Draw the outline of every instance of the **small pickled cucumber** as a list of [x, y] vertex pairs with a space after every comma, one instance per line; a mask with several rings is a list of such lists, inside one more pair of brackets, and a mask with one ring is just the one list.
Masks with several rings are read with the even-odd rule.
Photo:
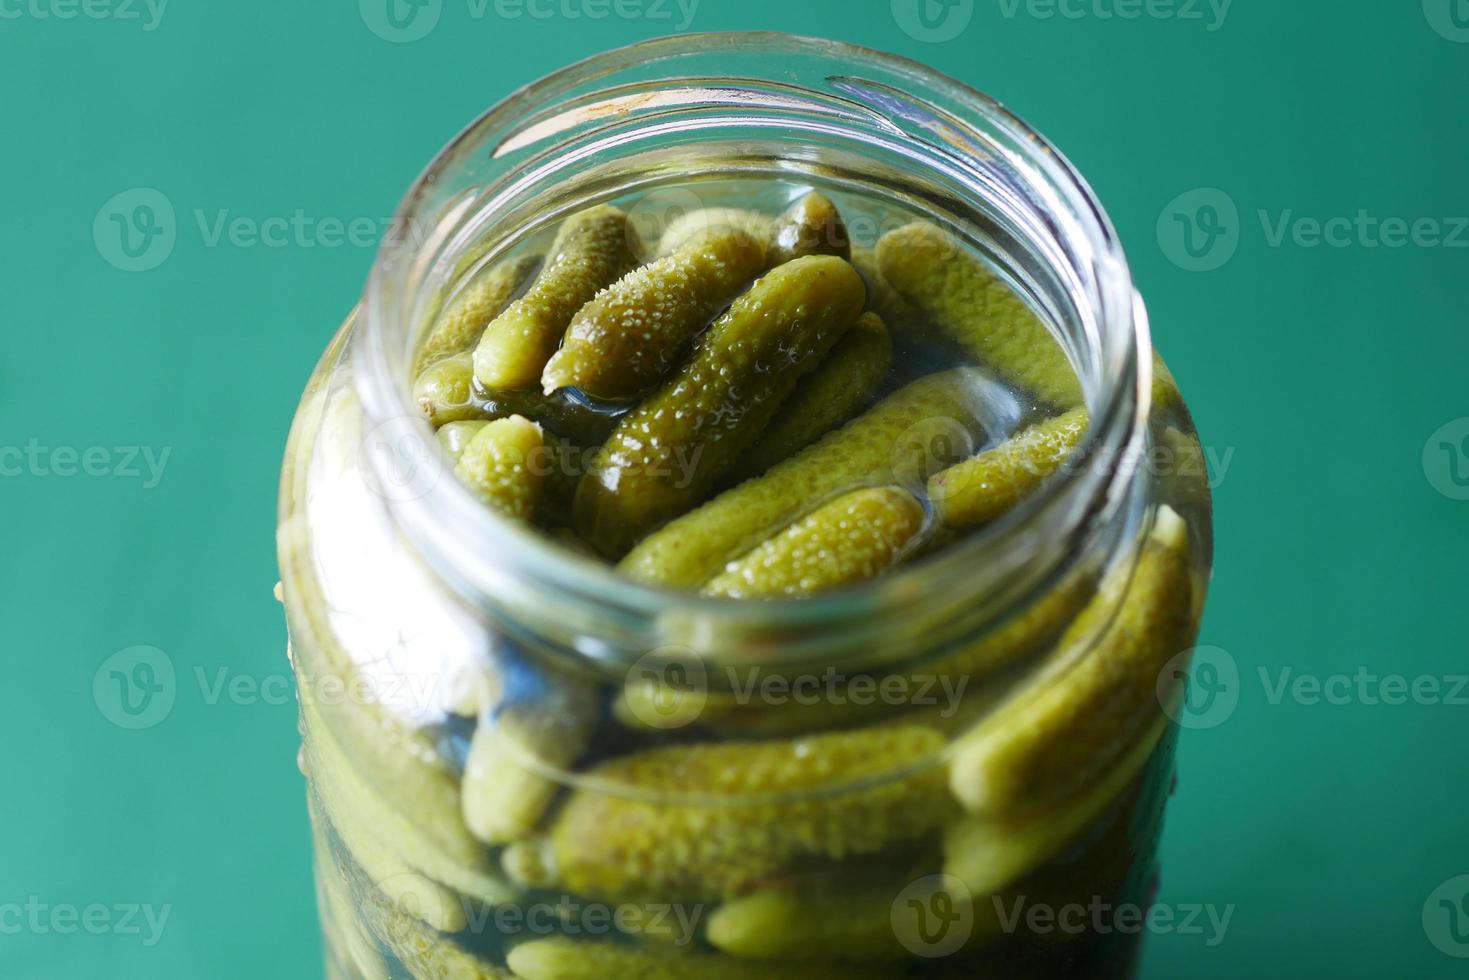
[[472, 352], [488, 324], [502, 313], [540, 266], [541, 258], [538, 254], [508, 258], [498, 263], [452, 298], [429, 332], [415, 360], [415, 373], [446, 357]]
[[466, 825], [480, 839], [492, 845], [503, 845], [530, 833], [542, 818], [560, 786], [553, 775], [572, 765], [584, 750], [596, 725], [598, 703], [594, 691], [585, 683], [569, 677], [555, 677], [551, 682], [551, 694], [532, 703], [503, 705], [489, 718], [483, 718], [473, 737], [465, 765], [462, 792]]
[[670, 222], [662, 232], [658, 245], [658, 255], [667, 255], [674, 252], [692, 238], [710, 231], [743, 231], [770, 247], [774, 245], [776, 234], [776, 221], [768, 216], [752, 210], [729, 207], [710, 207], [687, 212]]
[[512, 416], [489, 423], [472, 438], [460, 456], [456, 466], [456, 474], [487, 506], [514, 520], [529, 521], [534, 512], [544, 480], [542, 468], [532, 464], [542, 451], [544, 444], [542, 431], [538, 425], [520, 416]]
[[877, 488], [853, 491], [822, 506], [734, 563], [704, 588], [705, 594], [733, 598], [798, 597], [871, 579], [894, 564], [924, 526], [924, 507], [908, 492], [898, 488]]
[[577, 388], [595, 399], [614, 400], [629, 398], [645, 391], [672, 371], [692, 340], [768, 263], [765, 243], [738, 229], [714, 229], [693, 236], [673, 252], [626, 275], [582, 308], [570, 322], [563, 344], [547, 364], [541, 380], [546, 394], [567, 387]]
[[1135, 567], [1128, 561], [1106, 575], [1096, 596], [1057, 643], [1058, 658], [1074, 654], [1080, 644], [1092, 644], [1066, 672], [1042, 682], [984, 722], [957, 747], [950, 765], [952, 790], [970, 811], [986, 813], [1030, 809], [1077, 790], [1128, 748], [1134, 738], [1162, 713], [1157, 697], [1158, 677], [1167, 662], [1191, 644], [1195, 629], [1187, 525], [1171, 508], [1160, 507]]
[[1167, 727], [1167, 718], [1153, 722], [1137, 736], [1121, 758], [1079, 793], [1039, 810], [1035, 809], [992, 815], [972, 814], [952, 823], [945, 832], [945, 872], [962, 881], [975, 895], [993, 895], [1056, 858], [1113, 808], [1147, 766]]
[[603, 555], [619, 556], [648, 531], [700, 502], [716, 482], [758, 438], [803, 375], [814, 368], [859, 316], [865, 295], [861, 279], [848, 263], [831, 256], [812, 256], [786, 263], [759, 280], [701, 337], [689, 362], [661, 389], [623, 418], [601, 449], [578, 488], [575, 506], [578, 532]]
[[[482, 903], [494, 905], [513, 901], [516, 895], [507, 883], [490, 872], [491, 865], [486, 849], [465, 829], [459, 812], [456, 784], [453, 815], [443, 814], [438, 805], [423, 803], [417, 811], [404, 812], [381, 798], [377, 785], [369, 785], [312, 708], [302, 705], [308, 736], [312, 783], [343, 844], [351, 847], [349, 838], [360, 838], [374, 849], [389, 852], [379, 857], [381, 861], [400, 861], [424, 879], [443, 884]], [[387, 786], [390, 773], [379, 774]], [[359, 854], [358, 863], [367, 868]]]
[[[762, 475], [727, 491], [695, 511], [675, 520], [642, 541], [622, 561], [618, 570], [637, 580], [649, 583], [699, 588], [720, 572], [727, 563], [752, 549], [809, 510], [811, 501], [854, 487], [900, 483], [909, 475], [895, 472], [903, 453], [902, 441], [916, 427], [936, 421], [951, 420], [978, 432], [980, 412], [969, 369], [955, 369], [918, 380], [892, 394], [842, 428]], [[926, 480], [930, 473], [915, 474]]]
[[486, 412], [475, 394], [472, 362], [469, 354], [448, 357], [427, 366], [417, 377], [414, 383], [414, 398], [433, 426], [442, 427], [451, 423], [486, 419]]
[[[400, 910], [419, 918], [436, 930], [447, 932], [459, 931], [467, 924], [464, 908], [455, 894], [414, 869], [393, 845], [379, 838], [381, 831], [363, 819], [363, 815], [356, 807], [351, 793], [343, 790], [334, 773], [317, 779], [316, 787], [322, 798], [322, 808], [343, 848], [349, 854], [363, 877], [387, 896]], [[310, 762], [315, 772], [323, 767], [319, 755]]]
[[894, 924], [895, 904], [910, 883], [930, 876], [928, 869], [869, 869], [844, 867], [821, 874], [805, 876], [723, 902], [709, 917], [706, 936], [713, 947], [737, 957], [759, 960], [890, 962], [912, 958], [912, 952], [901, 944]]
[[737, 467], [729, 482], [734, 483], [759, 475], [848, 421], [870, 403], [891, 367], [892, 345], [888, 332], [880, 317], [872, 312], [862, 315], [816, 370], [801, 382], [758, 442]]
[[948, 233], [929, 223], [919, 222], [886, 233], [878, 242], [877, 253], [881, 273], [905, 299], [921, 310], [940, 334], [992, 367], [995, 371], [1058, 408], [1067, 410], [1083, 403], [1080, 383], [1057, 340], [1023, 299]]
[[[458, 780], [439, 762], [433, 745], [421, 731], [407, 726], [388, 710], [350, 698], [316, 696], [317, 689], [342, 684], [342, 690], [355, 690], [362, 677], [352, 669], [340, 668], [340, 674], [309, 677], [300, 689], [301, 712], [313, 753], [323, 757], [312, 778], [333, 780], [352, 801], [352, 809], [371, 814], [370, 822], [391, 838], [409, 862], [462, 891], [473, 891], [479, 870], [490, 866], [483, 846], [463, 827]], [[449, 869], [463, 868], [473, 883], [445, 877]], [[358, 770], [373, 773], [371, 788]], [[351, 746], [350, 759], [341, 746]]]
[[539, 385], [541, 374], [575, 313], [604, 288], [628, 273], [637, 263], [632, 232], [624, 212], [612, 206], [599, 206], [566, 219], [559, 231], [543, 271], [524, 295], [488, 324], [473, 354], [474, 375], [486, 389], [521, 389]]
[[[355, 907], [347, 882], [330, 857], [325, 836], [319, 832], [315, 834], [315, 868], [318, 887], [318, 902], [323, 920], [324, 932], [337, 957], [356, 970], [362, 980], [390, 980], [388, 967], [380, 951], [358, 922]], [[308, 799], [308, 807], [315, 827], [325, 828], [325, 819], [315, 801]]]
[[775, 219], [755, 211], [728, 207], [712, 207], [688, 212], [669, 224], [664, 231], [659, 242], [659, 253], [665, 255], [675, 251], [694, 236], [712, 229], [738, 229], [751, 234], [767, 246], [771, 263], [778, 265], [806, 255], [834, 255], [845, 259], [851, 256], [850, 237], [839, 211], [831, 200], [817, 191], [804, 195]]
[[[506, 852], [506, 868], [525, 884], [567, 888], [607, 900], [706, 901], [736, 893], [813, 863], [872, 855], [922, 842], [958, 811], [931, 762], [947, 741], [941, 733], [919, 726], [876, 730], [857, 730], [786, 741], [696, 744], [653, 749], [605, 762], [587, 774], [592, 782], [573, 793], [555, 819], [547, 840], [519, 842]], [[675, 794], [692, 798], [694, 802], [661, 802], [646, 797]]]
[[1065, 463], [1087, 431], [1089, 417], [1085, 408], [1075, 408], [1057, 417], [1042, 421], [1023, 430], [1005, 442], [972, 459], [943, 471], [930, 479], [928, 489], [930, 497], [939, 507], [945, 523], [954, 527], [967, 527], [987, 522], [1001, 515], [1030, 494]]
[[775, 256], [777, 262], [786, 262], [805, 255], [829, 255], [849, 259], [851, 254], [850, 238], [844, 222], [834, 203], [824, 195], [813, 191], [799, 199], [777, 219], [775, 231]]
[[466, 420], [448, 423], [438, 428], [436, 435], [441, 445], [457, 460], [473, 437], [489, 423], [483, 420]]
[[581, 942], [564, 938], [535, 939], [517, 946], [509, 953], [508, 962], [515, 975], [523, 980], [870, 980], [876, 980], [889, 974], [848, 966], [835, 967], [813, 964], [754, 963], [720, 955], [658, 947], [650, 948], [599, 942]]
[[855, 247], [852, 252], [852, 263], [862, 276], [867, 287], [869, 310], [880, 316], [893, 335], [907, 339], [920, 339], [925, 337], [927, 332], [922, 312], [902, 296], [881, 273], [875, 251], [866, 247]]
[[373, 892], [364, 896], [360, 906], [363, 917], [379, 940], [403, 966], [414, 980], [517, 980], [512, 972], [476, 957], [453, 941], [427, 929], [415, 918], [405, 915], [395, 906], [384, 901], [381, 895]]

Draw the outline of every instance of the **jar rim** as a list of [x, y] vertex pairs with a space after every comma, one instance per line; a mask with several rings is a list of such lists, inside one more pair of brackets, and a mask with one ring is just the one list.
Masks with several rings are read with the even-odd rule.
[[[443, 174], [490, 133], [516, 133], [567, 95], [624, 70], [709, 53], [709, 46], [848, 61], [865, 76], [879, 71], [912, 87], [902, 90], [942, 105], [953, 122], [979, 138], [983, 125], [1008, 139], [1015, 160], [1067, 209], [1061, 233], [1073, 236], [1100, 289], [1093, 312], [1099, 343], [1110, 342], [1110, 361], [1100, 373], [1100, 387], [1088, 401], [1092, 423], [1077, 458], [1106, 458], [1106, 466], [1068, 466], [1009, 513], [957, 543], [878, 579], [817, 596], [750, 603], [638, 582], [569, 552], [544, 534], [498, 517], [452, 478], [423, 498], [390, 502], [403, 531], [427, 550], [431, 566], [473, 604], [484, 604], [495, 584], [515, 579], [597, 607], [631, 627], [650, 627], [673, 608], [708, 621], [717, 637], [724, 627], [831, 629], [835, 623], [854, 627], [843, 643], [858, 639], [863, 621], [901, 611], [987, 568], [1028, 572], [1039, 547], [1064, 541], [1076, 548], [1098, 522], [1122, 509], [1119, 500], [1137, 472], [1149, 405], [1152, 359], [1145, 309], [1134, 288], [1120, 241], [1104, 208], [1079, 172], [1051, 143], [996, 100], [917, 61], [844, 42], [772, 32], [682, 34], [648, 40], [595, 55], [520, 88], [482, 114], [439, 153], [408, 191], [395, 218], [395, 227], [420, 228], [423, 208]], [[410, 268], [422, 258], [385, 244], [376, 258], [363, 299], [361, 328], [352, 342], [359, 397], [371, 423], [396, 427], [393, 435], [422, 452], [441, 452], [411, 398], [385, 333]], [[1037, 575], [1020, 593], [1035, 595], [1055, 576]], [[657, 640], [631, 644], [644, 650]]]

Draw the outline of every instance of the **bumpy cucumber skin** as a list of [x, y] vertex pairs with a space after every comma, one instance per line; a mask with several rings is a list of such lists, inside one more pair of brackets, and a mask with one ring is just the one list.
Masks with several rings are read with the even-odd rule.
[[448, 423], [437, 429], [436, 436], [439, 442], [456, 461], [476, 434], [489, 423], [482, 420], [465, 420]]
[[1173, 657], [1191, 646], [1197, 625], [1191, 600], [1192, 578], [1187, 525], [1171, 508], [1161, 507], [1134, 570], [1129, 562], [1109, 573], [1092, 602], [1077, 617], [1057, 644], [1058, 656], [1067, 656], [1084, 644], [1091, 644], [1080, 660], [1065, 673], [1024, 693], [963, 739], [952, 757], [950, 785], [956, 797], [973, 812], [1004, 812], [1037, 808], [1085, 784], [1135, 741], [1140, 731], [1162, 715], [1157, 693], [1160, 672]]
[[523, 980], [876, 980], [890, 976], [885, 973], [847, 965], [785, 964], [750, 962], [715, 954], [664, 948], [645, 948], [601, 942], [581, 942], [564, 938], [535, 939], [518, 946], [509, 953], [508, 961], [515, 975]]
[[664, 386], [620, 421], [578, 487], [575, 507], [578, 533], [603, 555], [617, 557], [651, 529], [697, 505], [764, 430], [804, 374], [815, 368], [860, 314], [866, 294], [860, 278], [847, 262], [834, 257], [813, 256], [786, 263], [758, 281], [702, 336], [690, 360]]
[[524, 255], [505, 259], [478, 278], [452, 299], [436, 320], [416, 357], [414, 371], [418, 373], [431, 364], [446, 357], [472, 352], [488, 324], [505, 310], [541, 265], [542, 257], [538, 255]]
[[[857, 730], [786, 741], [684, 745], [649, 750], [605, 762], [589, 775], [623, 788], [618, 796], [588, 788], [575, 791], [555, 819], [547, 843], [548, 865], [557, 885], [606, 900], [707, 901], [737, 893], [815, 862], [861, 857], [920, 843], [958, 812], [944, 785], [944, 776], [929, 765], [946, 741], [941, 733], [921, 726], [879, 730]], [[660, 803], [621, 794], [694, 796], [707, 803]], [[909, 772], [865, 788], [820, 794], [825, 790], [905, 771]]]
[[999, 445], [972, 459], [945, 470], [931, 478], [928, 485], [929, 496], [940, 508], [945, 523], [953, 527], [970, 527], [990, 521], [1007, 511], [1033, 492], [1066, 462], [1087, 431], [1090, 419], [1085, 408], [1075, 408], [1059, 416], [1036, 423]]
[[489, 389], [515, 389], [539, 386], [541, 374], [575, 314], [602, 289], [620, 278], [637, 265], [635, 242], [624, 212], [612, 206], [600, 206], [568, 218], [559, 232], [544, 269], [528, 291], [488, 324], [473, 354], [474, 375], [482, 387]]
[[891, 367], [892, 343], [885, 325], [878, 315], [870, 312], [862, 315], [816, 371], [802, 381], [782, 408], [779, 415], [737, 467], [729, 482], [736, 483], [757, 476], [848, 421], [871, 403]]
[[842, 428], [764, 474], [723, 493], [704, 506], [672, 522], [640, 542], [620, 563], [619, 570], [635, 580], [654, 584], [700, 588], [728, 564], [792, 522], [829, 495], [865, 485], [903, 484], [906, 474], [896, 472], [901, 441], [905, 434], [921, 424], [950, 418], [977, 430], [977, 412], [967, 369], [956, 369], [922, 378], [892, 394]]
[[534, 514], [544, 481], [544, 472], [533, 462], [544, 446], [542, 430], [537, 424], [519, 415], [491, 422], [476, 434], [465, 447], [456, 464], [456, 475], [490, 508], [513, 520], [529, 521]]
[[492, 717], [482, 718], [471, 743], [463, 777], [462, 792], [466, 825], [480, 840], [492, 845], [504, 845], [529, 834], [541, 820], [560, 786], [552, 776], [538, 770], [542, 767], [559, 772], [575, 765], [595, 730], [599, 705], [594, 689], [575, 678], [557, 676], [551, 679], [552, 693], [530, 704], [501, 705]]
[[385, 902], [381, 894], [372, 891], [359, 906], [362, 915], [374, 934], [404, 966], [412, 977], [427, 980], [518, 980], [512, 972], [478, 958], [452, 940], [427, 929], [395, 907]]
[[957, 240], [933, 224], [918, 222], [886, 233], [878, 242], [877, 255], [881, 275], [908, 301], [924, 313], [938, 333], [991, 366], [995, 371], [1057, 408], [1064, 410], [1083, 404], [1080, 383], [1057, 340], [1025, 302], [974, 255], [963, 248]]
[[828, 255], [849, 259], [851, 255], [850, 239], [844, 222], [834, 203], [824, 195], [814, 192], [802, 197], [777, 219], [775, 231], [775, 258], [777, 262], [787, 262], [805, 255]]
[[602, 292], [576, 314], [566, 332], [563, 345], [549, 361], [541, 378], [546, 393], [573, 386], [596, 399], [617, 400], [633, 397], [653, 386], [672, 371], [694, 337], [767, 265], [766, 244], [739, 229], [713, 229], [694, 236], [670, 254], [633, 271]]
[[732, 564], [704, 588], [705, 594], [733, 598], [801, 597], [871, 579], [891, 567], [923, 528], [925, 517], [922, 505], [908, 491], [892, 487], [855, 490], [824, 505]]

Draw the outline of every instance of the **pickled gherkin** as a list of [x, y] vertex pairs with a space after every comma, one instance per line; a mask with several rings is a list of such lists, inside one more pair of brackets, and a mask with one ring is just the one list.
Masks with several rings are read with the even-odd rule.
[[982, 411], [967, 369], [960, 368], [923, 378], [892, 394], [842, 428], [764, 474], [719, 495], [704, 506], [672, 522], [640, 542], [619, 564], [619, 570], [637, 581], [700, 588], [728, 564], [807, 512], [816, 500], [854, 486], [891, 484], [905, 477], [927, 478], [931, 473], [902, 473], [907, 455], [901, 452], [904, 435], [933, 420], [948, 420], [978, 433]]
[[543, 270], [527, 292], [488, 324], [473, 354], [474, 376], [484, 388], [509, 390], [539, 386], [541, 375], [574, 315], [602, 289], [626, 275], [637, 264], [634, 236], [623, 210], [602, 205], [568, 218], [560, 229]]
[[692, 237], [669, 254], [626, 275], [582, 308], [571, 321], [562, 346], [548, 362], [541, 380], [546, 393], [573, 386], [593, 398], [608, 400], [629, 398], [651, 387], [672, 371], [691, 340], [767, 265], [766, 244], [739, 229], [713, 229]]
[[419, 921], [383, 900], [381, 894], [369, 893], [360, 905], [361, 913], [377, 938], [403, 966], [414, 980], [516, 980], [515, 973], [475, 956], [454, 941], [424, 927]]
[[1093, 774], [1093, 781], [1068, 798], [1052, 802], [1047, 806], [994, 814], [972, 814], [951, 823], [945, 831], [945, 873], [954, 876], [976, 895], [994, 894], [1061, 855], [1097, 822], [1124, 800], [1129, 787], [1137, 780], [1160, 743], [1168, 721], [1161, 718], [1148, 726], [1105, 771]]
[[786, 964], [756, 963], [718, 955], [660, 947], [650, 948], [556, 938], [531, 940], [514, 948], [507, 958], [515, 976], [524, 980], [876, 980], [887, 977], [886, 973], [847, 966], [836, 967], [817, 964]]
[[455, 422], [482, 420], [486, 418], [485, 410], [475, 396], [472, 360], [467, 354], [447, 357], [428, 366], [415, 378], [414, 399], [433, 425], [440, 428]]
[[922, 506], [910, 493], [896, 487], [854, 491], [831, 501], [735, 562], [703, 588], [706, 594], [733, 598], [798, 597], [873, 578], [896, 563], [923, 528], [925, 518]]
[[603, 555], [618, 557], [649, 530], [695, 506], [762, 433], [802, 376], [814, 368], [859, 316], [865, 295], [862, 282], [850, 265], [835, 257], [811, 256], [785, 264], [758, 281], [701, 339], [689, 361], [668, 383], [620, 421], [579, 486], [576, 501], [577, 529]]
[[992, 367], [995, 371], [1060, 409], [1070, 409], [1082, 403], [1081, 385], [1061, 346], [1032, 309], [1007, 284], [949, 234], [933, 224], [918, 222], [887, 233], [878, 241], [877, 254], [881, 274], [909, 302], [923, 312], [939, 334]]
[[465, 765], [462, 791], [466, 824], [478, 838], [494, 846], [508, 843], [529, 834], [543, 817], [559, 787], [553, 775], [573, 765], [586, 747], [595, 726], [597, 705], [594, 692], [582, 681], [571, 678], [557, 678], [552, 694], [528, 704], [505, 704], [493, 709], [493, 717], [482, 718], [473, 738]]
[[473, 437], [489, 423], [485, 420], [466, 420], [448, 423], [438, 428], [436, 435], [440, 443], [451, 456], [457, 460]]
[[1178, 514], [1166, 506], [1159, 509], [1134, 571], [1129, 565], [1115, 569], [1105, 578], [1097, 596], [1069, 627], [1058, 644], [1058, 656], [1074, 655], [1080, 646], [1087, 650], [1080, 660], [1049, 683], [1040, 685], [990, 717], [958, 745], [951, 762], [951, 788], [968, 809], [975, 812], [1015, 811], [1039, 806], [1084, 784], [1130, 746], [1140, 734], [1138, 720], [1161, 715], [1157, 692], [1160, 673], [1168, 662], [1192, 643], [1194, 627], [1187, 526]]
[[667, 255], [677, 250], [691, 238], [712, 231], [743, 231], [773, 249], [777, 233], [777, 222], [767, 215], [747, 209], [728, 207], [711, 207], [689, 211], [670, 222], [662, 232], [658, 245], [658, 255]]
[[934, 757], [946, 744], [943, 734], [920, 726], [857, 730], [786, 741], [681, 745], [652, 749], [604, 762], [588, 772], [589, 784], [572, 792], [544, 841], [519, 843], [506, 852], [506, 867], [533, 886], [567, 888], [609, 901], [707, 901], [733, 894], [815, 863], [860, 858], [920, 845], [957, 812]]
[[519, 415], [491, 422], [473, 436], [459, 456], [455, 473], [490, 508], [514, 520], [529, 521], [534, 514], [545, 474], [533, 463], [544, 446], [542, 431], [538, 425]]
[[777, 262], [784, 262], [808, 255], [829, 255], [850, 259], [851, 245], [847, 229], [838, 210], [831, 200], [824, 195], [813, 192], [802, 197], [776, 220], [775, 237], [775, 253]]
[[665, 229], [659, 241], [659, 255], [667, 255], [679, 249], [693, 237], [711, 230], [742, 230], [766, 245], [772, 265], [779, 265], [807, 255], [830, 255], [848, 259], [853, 254], [847, 227], [834, 203], [820, 192], [811, 192], [800, 197], [776, 218], [752, 210], [729, 207], [712, 207], [691, 211], [672, 222]]
[[817, 370], [802, 381], [782, 408], [780, 414], [738, 466], [730, 482], [739, 482], [762, 473], [848, 421], [871, 402], [891, 368], [892, 344], [885, 325], [875, 313], [865, 313], [852, 327]]
[[373, 876], [375, 867], [382, 880], [410, 873], [402, 883], [402, 894], [417, 890], [435, 902], [424, 901], [421, 907], [451, 920], [459, 911], [442, 901], [444, 894], [435, 887], [436, 882], [486, 905], [512, 901], [515, 895], [506, 882], [494, 873], [487, 850], [467, 832], [461, 820], [445, 821], [437, 803], [424, 798], [413, 812], [383, 800], [323, 725], [313, 709], [302, 705], [311, 744], [308, 756], [313, 779], [322, 808], [344, 844], [366, 875]]
[[929, 497], [940, 506], [945, 523], [960, 527], [981, 524], [1001, 515], [1032, 493], [1067, 461], [1087, 430], [1089, 418], [1085, 408], [1076, 408], [1060, 416], [1039, 422], [999, 445], [970, 460], [943, 471], [929, 479]]
[[902, 945], [894, 928], [895, 904], [910, 883], [928, 876], [925, 868], [848, 868], [802, 877], [730, 899], [718, 907], [709, 918], [706, 935], [713, 946], [732, 955], [765, 962], [781, 960], [849, 962], [890, 962], [908, 959], [912, 953]]
[[472, 282], [451, 300], [436, 320], [423, 343], [415, 361], [415, 373], [420, 372], [429, 365], [446, 357], [472, 352], [488, 324], [503, 312], [525, 285], [541, 264], [541, 257], [536, 254], [504, 259]]

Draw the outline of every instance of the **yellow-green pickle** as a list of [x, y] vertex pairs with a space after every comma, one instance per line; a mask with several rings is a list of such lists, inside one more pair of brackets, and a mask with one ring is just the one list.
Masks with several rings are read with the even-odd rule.
[[[700, 89], [722, 111], [772, 112], [777, 128], [735, 114], [715, 136], [677, 64], [655, 85], [620, 60], [574, 70], [537, 100], [509, 102], [432, 166], [408, 204], [427, 233], [405, 253], [385, 249], [363, 305], [330, 346], [300, 405], [286, 456], [278, 546], [296, 679], [328, 976], [336, 980], [760, 980], [1131, 977], [1143, 942], [1189, 659], [1203, 611], [1213, 547], [1207, 459], [1175, 379], [1152, 350], [1116, 240], [1087, 191], [1037, 138], [995, 141], [985, 182], [946, 162], [1019, 123], [975, 99], [967, 117], [895, 108], [896, 94], [942, 85], [911, 66], [847, 48], [845, 72], [804, 41], [763, 34], [738, 41], [795, 67], [742, 94]], [[819, 126], [794, 109], [817, 76], [841, 92], [811, 103]], [[646, 58], [714, 58], [675, 39]], [[1005, 153], [1029, 155], [1029, 167], [1000, 168]], [[1071, 200], [1065, 222], [1043, 209]]]

